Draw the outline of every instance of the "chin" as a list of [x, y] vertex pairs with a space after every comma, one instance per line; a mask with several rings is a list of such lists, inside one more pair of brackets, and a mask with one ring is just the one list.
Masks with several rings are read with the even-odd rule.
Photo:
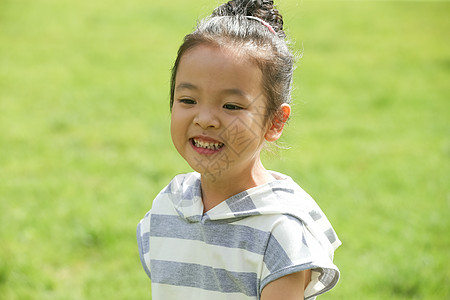
[[190, 165], [193, 170], [199, 173], [204, 177], [214, 180], [216, 180], [223, 176], [231, 166], [229, 161], [228, 161], [226, 156], [216, 155], [213, 156], [197, 158], [195, 157], [192, 159], [188, 160], [188, 164]]

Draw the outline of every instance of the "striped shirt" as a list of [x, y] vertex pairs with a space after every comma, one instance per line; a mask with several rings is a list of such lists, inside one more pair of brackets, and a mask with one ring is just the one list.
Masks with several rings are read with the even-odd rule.
[[138, 247], [142, 264], [152, 283], [152, 299], [234, 299], [238, 300], [259, 299], [263, 288], [269, 283], [283, 276], [304, 270], [312, 269], [311, 281], [305, 291], [305, 299], [312, 299], [334, 287], [339, 277], [339, 270], [332, 262], [334, 250], [341, 244], [331, 225], [315, 201], [290, 178], [280, 173], [271, 172], [277, 180], [249, 189], [231, 197], [204, 214], [201, 196], [200, 175], [196, 172], [177, 176], [159, 194], [153, 202], [152, 208], [141, 221], [137, 228]]

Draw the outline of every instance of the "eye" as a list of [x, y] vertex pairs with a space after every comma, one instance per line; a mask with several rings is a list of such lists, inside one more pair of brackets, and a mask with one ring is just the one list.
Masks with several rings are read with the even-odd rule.
[[233, 104], [224, 104], [223, 107], [224, 108], [228, 110], [239, 110], [243, 109], [243, 107]]
[[188, 104], [186, 105], [191, 105], [196, 104], [196, 101], [192, 99], [187, 98], [183, 98], [178, 100], [180, 102], [178, 103]]

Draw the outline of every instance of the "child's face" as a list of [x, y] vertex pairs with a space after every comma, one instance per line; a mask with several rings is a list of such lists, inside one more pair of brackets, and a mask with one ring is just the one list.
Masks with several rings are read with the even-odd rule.
[[179, 64], [175, 82], [174, 104], [172, 109], [171, 126], [171, 134], [173, 142], [177, 150], [193, 169], [202, 174], [217, 178], [224, 176], [241, 176], [252, 173], [259, 166], [261, 149], [269, 126], [265, 123], [266, 101], [262, 88], [262, 72], [255, 64], [244, 56], [238, 56], [230, 49], [221, 49], [212, 46], [200, 45], [190, 50], [183, 55]]

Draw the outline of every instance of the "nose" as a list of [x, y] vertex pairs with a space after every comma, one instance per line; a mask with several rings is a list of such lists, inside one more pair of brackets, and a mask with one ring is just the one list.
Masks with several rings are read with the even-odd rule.
[[199, 109], [195, 117], [194, 118], [194, 124], [199, 126], [203, 129], [214, 128], [219, 128], [220, 124], [220, 122], [218, 118], [214, 109], [208, 108], [203, 108]]

